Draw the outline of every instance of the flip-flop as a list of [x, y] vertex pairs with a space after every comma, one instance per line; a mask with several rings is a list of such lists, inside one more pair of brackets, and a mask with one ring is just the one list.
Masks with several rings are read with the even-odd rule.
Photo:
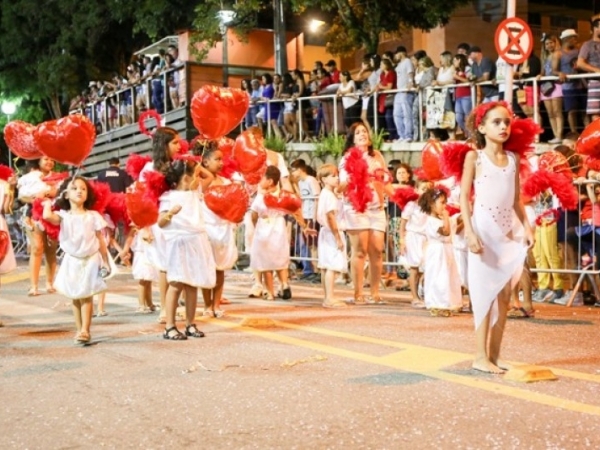
[[512, 309], [508, 311], [507, 316], [509, 318], [521, 319], [534, 318], [535, 316], [535, 311], [533, 310], [528, 311], [523, 308], [524, 307], [515, 308], [513, 307]]
[[31, 287], [28, 291], [27, 295], [30, 297], [35, 296], [39, 296], [40, 294], [40, 293], [37, 288]]

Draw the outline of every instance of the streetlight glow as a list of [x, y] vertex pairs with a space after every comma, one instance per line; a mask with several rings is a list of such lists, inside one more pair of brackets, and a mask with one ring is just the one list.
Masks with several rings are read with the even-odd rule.
[[315, 32], [317, 32], [320, 28], [322, 26], [326, 23], [325, 22], [317, 19], [312, 19], [309, 24], [309, 30], [314, 33]]
[[2, 111], [5, 115], [9, 116], [13, 115], [16, 111], [17, 106], [14, 102], [6, 101], [2, 103], [1, 108]]
[[221, 26], [227, 26], [233, 22], [236, 16], [236, 12], [232, 10], [219, 10], [217, 13], [217, 17]]

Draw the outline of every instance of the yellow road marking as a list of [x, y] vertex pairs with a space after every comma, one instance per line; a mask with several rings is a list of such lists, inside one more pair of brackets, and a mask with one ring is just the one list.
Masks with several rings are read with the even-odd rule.
[[[441, 366], [452, 365], [472, 358], [471, 355], [390, 341], [313, 327], [308, 327], [275, 321], [276, 326], [312, 332], [332, 336], [347, 338], [358, 341], [401, 348], [405, 350], [380, 357], [357, 352], [280, 334], [275, 332], [238, 326], [238, 324], [222, 320], [211, 320], [211, 323], [225, 328], [236, 329], [255, 336], [295, 346], [302, 347], [346, 358], [388, 367], [406, 372], [420, 374], [428, 377], [527, 401], [576, 412], [600, 416], [600, 406], [591, 405], [536, 392], [521, 388], [488, 381], [475, 377], [451, 373], [440, 370]], [[596, 379], [588, 379], [588, 381], [599, 381]]]
[[24, 272], [20, 273], [5, 275], [0, 276], [0, 284], [8, 284], [17, 282], [25, 280], [29, 278], [29, 272]]

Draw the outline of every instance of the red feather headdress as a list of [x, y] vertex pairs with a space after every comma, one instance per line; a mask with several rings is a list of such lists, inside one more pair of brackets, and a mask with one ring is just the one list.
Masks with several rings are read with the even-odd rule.
[[14, 177], [14, 171], [9, 167], [5, 165], [0, 165], [0, 180], [8, 181], [13, 175]]
[[406, 187], [400, 187], [395, 189], [392, 196], [391, 195], [390, 200], [396, 204], [400, 209], [404, 209], [407, 203], [411, 201], [415, 201], [420, 197], [416, 191], [413, 187], [408, 186]]

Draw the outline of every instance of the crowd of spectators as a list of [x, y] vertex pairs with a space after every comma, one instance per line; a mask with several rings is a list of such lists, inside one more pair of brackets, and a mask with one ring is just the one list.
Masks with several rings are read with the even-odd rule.
[[98, 132], [102, 132], [135, 122], [136, 114], [149, 109], [154, 109], [161, 114], [168, 110], [178, 108], [185, 100], [180, 98], [179, 87], [181, 80], [180, 70], [172, 70], [179, 68], [183, 65], [178, 56], [178, 48], [171, 44], [167, 50], [161, 48], [156, 55], [135, 55], [127, 66], [125, 76], [114, 71], [110, 81], [90, 81], [87, 89], [72, 100], [69, 107], [70, 111], [81, 111], [95, 122]]

